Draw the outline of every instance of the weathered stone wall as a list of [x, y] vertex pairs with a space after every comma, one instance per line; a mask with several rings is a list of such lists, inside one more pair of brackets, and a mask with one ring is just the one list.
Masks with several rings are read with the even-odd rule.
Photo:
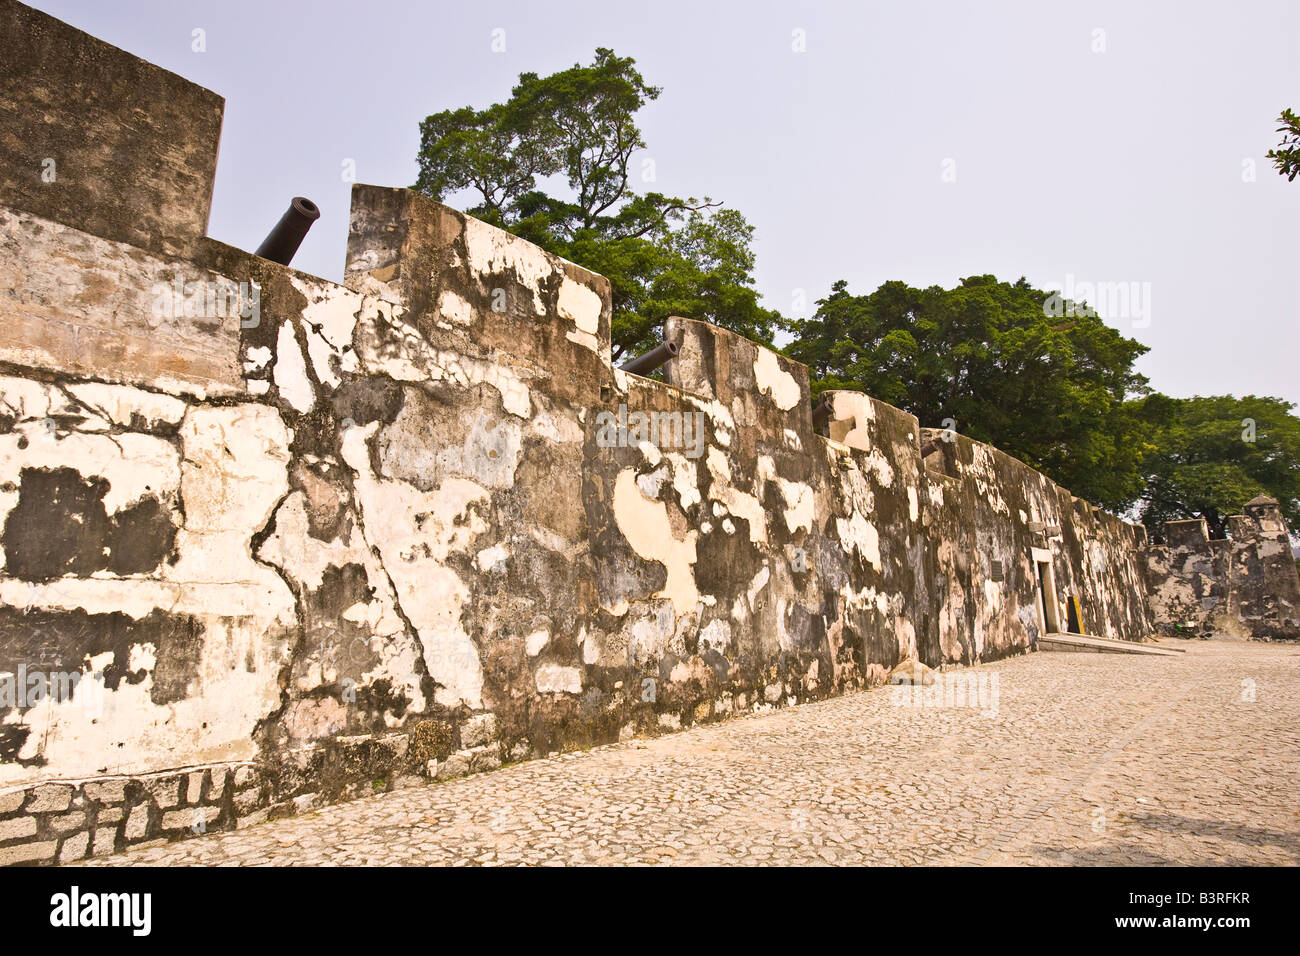
[[[923, 467], [916, 419], [858, 393], [836, 393], [828, 440], [812, 430], [806, 370], [771, 351], [702, 323], [674, 319], [665, 332], [684, 346], [662, 384], [611, 368], [606, 281], [513, 237], [403, 190], [356, 187], [346, 288], [304, 275], [208, 240], [187, 261], [153, 255], [13, 209], [0, 212], [15, 250], [42, 272], [34, 339], [57, 344], [5, 352], [3, 546], [0, 673], [44, 675], [51, 693], [7, 711], [0, 741], [0, 784], [31, 794], [13, 808], [12, 859], [65, 857], [166, 838], [545, 753], [879, 683], [898, 661], [982, 661], [1029, 648], [1036, 634], [1029, 520], [1058, 521], [1059, 488], [1017, 462], [961, 437], [943, 445], [953, 477]], [[149, 295], [174, 280], [259, 288], [257, 316], [157, 316]], [[190, 346], [98, 367], [82, 328], [107, 328], [124, 308], [159, 333], [141, 344], [187, 335]], [[1127, 562], [1130, 539], [1089, 526], [1079, 539], [1118, 567]], [[1128, 600], [1086, 597], [1097, 584], [1062, 550], [1059, 574], [1099, 609]], [[667, 413], [678, 434], [637, 434], [637, 413]], [[85, 274], [119, 275], [122, 283], [88, 294]], [[173, 781], [206, 772], [205, 782], [172, 801]], [[61, 341], [38, 333], [55, 322], [71, 329]], [[56, 801], [39, 785], [74, 780]], [[1115, 636], [1141, 637], [1123, 616]]]
[[[768, 349], [703, 323], [674, 318], [664, 332], [683, 347], [660, 383], [611, 366], [609, 283], [528, 243], [405, 190], [355, 186], [345, 285], [332, 284], [195, 235], [181, 247], [124, 234], [88, 202], [83, 213], [11, 190], [0, 210], [0, 551], [0, 761], [0, 863], [75, 859], [577, 747], [879, 684], [899, 661], [974, 662], [1030, 650], [1042, 629], [1035, 555], [1055, 570], [1053, 607], [1077, 593], [1088, 631], [1136, 641], [1149, 631], [1142, 580], [1134, 569], [1141, 531], [1093, 510], [1024, 465], [982, 444], [921, 428], [914, 417], [855, 392], [835, 392], [828, 438], [812, 428], [807, 369]], [[170, 222], [206, 220], [207, 192], [172, 195]], [[236, 309], [218, 293], [241, 289]]]
[[224, 100], [214, 93], [84, 33], [44, 13], [13, 0], [0, 0], [0, 204], [80, 227], [91, 233], [153, 251], [183, 254], [206, 233], [215, 172]]
[[1141, 560], [1145, 531], [1094, 508], [1023, 463], [990, 446], [939, 429], [921, 429], [926, 461], [921, 494], [931, 541], [931, 558], [938, 590], [936, 643], [942, 660], [969, 663], [1033, 645], [1045, 630], [1037, 562], [1049, 564], [1056, 585], [1048, 595], [1060, 630], [1066, 631], [1070, 596], [1077, 597], [1082, 631], [1095, 635], [1126, 640], [1143, 640], [1150, 632]]
[[1169, 522], [1165, 524], [1164, 544], [1150, 547], [1146, 555], [1146, 571], [1154, 625], [1161, 631], [1196, 636], [1214, 635], [1261, 639], [1300, 639], [1300, 578], [1293, 558], [1289, 533], [1276, 501], [1262, 496], [1245, 505], [1245, 515], [1229, 517], [1226, 539], [1209, 539], [1204, 519]]

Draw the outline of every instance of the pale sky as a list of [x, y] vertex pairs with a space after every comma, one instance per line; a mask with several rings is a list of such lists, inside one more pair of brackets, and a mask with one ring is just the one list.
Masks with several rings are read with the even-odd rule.
[[[793, 313], [801, 289], [809, 308], [841, 277], [859, 294], [890, 280], [949, 287], [965, 276], [989, 273], [1011, 282], [1023, 275], [1039, 288], [1085, 283], [1133, 283], [1138, 296], [1127, 315], [1102, 314], [1113, 325], [1152, 348], [1138, 367], [1169, 395], [1267, 393], [1300, 403], [1294, 368], [1300, 345], [1300, 178], [1288, 184], [1265, 159], [1282, 108], [1300, 109], [1300, 4], [1293, 2], [931, 3], [652, 2], [281, 2], [234, 0], [29, 0], [33, 6], [224, 95], [227, 106], [209, 234], [251, 251], [296, 194], [312, 198], [323, 212], [293, 264], [335, 281], [342, 278], [349, 198], [343, 163], [354, 160], [357, 181], [403, 187], [415, 181], [419, 121], [433, 111], [505, 100], [520, 71], [547, 74], [591, 59], [597, 45], [630, 57], [663, 95], [638, 115], [651, 158], [659, 192], [720, 198], [755, 224], [759, 288], [769, 306]], [[194, 52], [194, 29], [204, 30], [205, 52]], [[504, 52], [492, 52], [497, 30], [504, 30]]]

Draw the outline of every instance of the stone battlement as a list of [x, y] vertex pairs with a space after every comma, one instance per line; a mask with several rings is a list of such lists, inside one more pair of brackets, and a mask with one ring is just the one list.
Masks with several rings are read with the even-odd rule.
[[1261, 496], [1246, 504], [1244, 514], [1227, 518], [1227, 538], [1210, 539], [1205, 519], [1166, 522], [1163, 544], [1149, 547], [1146, 558], [1150, 600], [1156, 625], [1164, 631], [1202, 636], [1222, 634], [1243, 638], [1300, 640], [1300, 583], [1285, 521], [1275, 500]]

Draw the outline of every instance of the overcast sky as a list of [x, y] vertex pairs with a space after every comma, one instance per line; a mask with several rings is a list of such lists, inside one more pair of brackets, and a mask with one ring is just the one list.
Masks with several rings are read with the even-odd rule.
[[989, 273], [1011, 281], [1023, 275], [1040, 288], [1119, 282], [1131, 293], [1126, 313], [1119, 297], [1106, 320], [1152, 348], [1138, 367], [1169, 395], [1270, 393], [1300, 403], [1295, 369], [1300, 339], [1300, 180], [1288, 184], [1265, 160], [1282, 107], [1300, 108], [1300, 4], [1293, 2], [935, 3], [645, 2], [249, 2], [243, 0], [29, 0], [35, 7], [220, 93], [227, 105], [209, 234], [251, 251], [297, 193], [313, 199], [323, 211], [293, 265], [336, 281], [342, 277], [349, 196], [343, 164], [352, 159], [358, 181], [402, 187], [415, 181], [419, 120], [442, 109], [502, 101], [523, 70], [545, 74], [591, 59], [597, 45], [631, 57], [663, 95], [638, 114], [660, 192], [721, 198], [755, 224], [759, 287], [769, 306], [794, 313], [801, 293], [810, 306], [840, 277], [861, 294], [888, 280], [951, 286], [964, 276]]

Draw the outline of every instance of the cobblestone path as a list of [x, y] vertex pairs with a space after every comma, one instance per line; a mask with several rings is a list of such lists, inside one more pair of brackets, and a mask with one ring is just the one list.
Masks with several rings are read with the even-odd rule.
[[[1044, 652], [944, 674], [922, 707], [888, 688], [695, 728], [677, 734], [532, 761], [460, 780], [392, 792], [283, 820], [91, 861], [93, 865], [602, 864], [1195, 864], [1300, 864], [1300, 646], [1193, 640], [1180, 658]], [[958, 699], [984, 693], [983, 708]]]

